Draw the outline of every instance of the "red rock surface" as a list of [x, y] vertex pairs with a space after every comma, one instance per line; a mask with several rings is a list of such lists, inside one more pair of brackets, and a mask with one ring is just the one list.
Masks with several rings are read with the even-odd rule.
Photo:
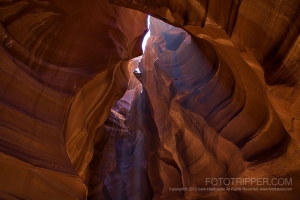
[[[44, 1], [22, 0], [20, 1], [0, 1], [0, 73], [1, 79], [0, 94], [0, 199], [284, 199], [297, 199], [300, 194], [300, 177], [299, 146], [300, 114], [299, 87], [300, 5], [299, 1], [215, 1], [180, 1], [176, 0], [156, 1], [145, 0], [127, 1], [123, 0], [85, 1], [54, 0]], [[276, 188], [292, 188], [292, 191], [260, 191], [268, 186], [257, 183], [243, 185], [244, 191], [232, 190], [233, 185], [207, 183], [206, 178], [281, 178], [292, 179], [292, 185], [283, 185]], [[143, 58], [132, 59], [142, 54], [141, 43], [147, 29], [146, 14], [151, 14], [150, 35]], [[221, 188], [228, 189], [223, 191], [195, 191], [207, 187], [214, 189]], [[248, 191], [257, 187], [259, 191]], [[138, 67], [140, 72], [134, 71]]]

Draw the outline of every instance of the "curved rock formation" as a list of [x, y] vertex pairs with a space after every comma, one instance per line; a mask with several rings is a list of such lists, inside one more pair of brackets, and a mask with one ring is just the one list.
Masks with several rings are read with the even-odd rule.
[[[45, 0], [0, 1], [0, 69], [1, 83], [0, 107], [0, 199], [284, 199], [297, 199], [300, 192], [299, 132], [300, 128], [299, 76], [300, 1], [229, 1], [187, 1], [169, 0], [161, 1], [139, 0], [69, 1]], [[210, 180], [227, 179], [250, 180], [251, 178], [269, 180], [282, 178], [291, 182], [276, 187], [286, 191], [262, 191], [270, 185], [249, 182], [241, 185], [234, 181], [214, 183]], [[141, 43], [146, 31], [146, 14], [153, 15], [150, 26], [151, 35], [142, 58], [132, 59], [142, 54]], [[234, 187], [246, 188], [240, 191]], [[251, 191], [255, 187], [259, 191]]]
[[[0, 5], [1, 77], [1, 129], [0, 133], [1, 169], [0, 197], [6, 199], [54, 199], [58, 198], [67, 199], [85, 199], [88, 195], [87, 176], [88, 172], [87, 168], [93, 156], [94, 146], [101, 138], [95, 136], [110, 113], [110, 109], [126, 90], [128, 77], [127, 60], [143, 53], [140, 44], [146, 29], [146, 14], [111, 5], [107, 2], [86, 1], [1, 1]], [[128, 29], [127, 22], [135, 24], [134, 28]], [[104, 100], [99, 105], [100, 97]], [[96, 118], [100, 115], [102, 119]]]
[[[218, 40], [212, 40], [213, 34], [203, 34], [203, 39], [196, 39], [196, 44], [184, 31], [153, 19], [151, 25], [155, 28], [151, 33], [145, 53], [139, 67], [140, 73], [136, 75], [145, 88], [149, 97], [154, 122], [158, 129], [158, 134], [162, 145], [171, 155], [180, 173], [178, 179], [183, 181], [176, 184], [184, 188], [205, 187], [205, 178], [214, 178], [219, 177], [228, 178], [239, 177], [245, 171], [243, 159], [252, 163], [261, 163], [285, 153], [290, 142], [290, 137], [270, 103], [257, 76], [243, 59], [236, 54], [229, 54], [226, 52], [235, 51], [226, 35]], [[213, 199], [228, 195], [227, 198], [239, 197], [241, 194], [231, 194], [217, 193], [209, 194], [192, 191], [185, 191], [184, 197], [188, 199], [193, 198], [204, 198], [209, 197]], [[157, 198], [169, 198], [168, 194], [162, 193]], [[259, 108], [259, 112], [250, 112]], [[221, 148], [224, 154], [218, 154]], [[144, 130], [140, 125], [139, 130]], [[211, 169], [207, 166], [215, 166]], [[179, 198], [181, 194], [177, 196], [171, 196]], [[223, 46], [226, 41], [227, 46]], [[176, 186], [168, 185], [172, 188]]]

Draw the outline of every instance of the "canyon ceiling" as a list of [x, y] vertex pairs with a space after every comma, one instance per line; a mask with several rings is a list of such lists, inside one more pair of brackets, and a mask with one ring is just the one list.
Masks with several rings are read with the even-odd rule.
[[[0, 0], [0, 199], [203, 199], [298, 199], [300, 195], [300, 47], [300, 0], [294, 0], [215, 0], [10, 0]], [[262, 191], [271, 185], [259, 184], [258, 179], [292, 180], [292, 185], [283, 184], [277, 187], [282, 191]], [[242, 185], [207, 182], [208, 179], [245, 180], [256, 180], [254, 184], [249, 182]], [[144, 53], [140, 47], [147, 30], [147, 15], [152, 15], [150, 22], [150, 35]], [[231, 189], [240, 186], [244, 189]], [[208, 187], [212, 190], [199, 190]], [[250, 191], [256, 187], [259, 191]]]

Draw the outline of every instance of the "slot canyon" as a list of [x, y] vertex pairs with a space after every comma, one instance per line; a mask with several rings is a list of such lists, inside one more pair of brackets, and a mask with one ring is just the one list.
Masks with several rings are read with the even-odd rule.
[[[147, 0], [0, 0], [0, 199], [9, 200], [29, 199], [36, 200], [69, 200], [83, 199], [95, 200], [200, 199], [223, 200], [280, 199], [299, 200], [300, 194], [300, 0], [294, 0]], [[148, 39], [143, 50], [142, 43], [146, 34]]]

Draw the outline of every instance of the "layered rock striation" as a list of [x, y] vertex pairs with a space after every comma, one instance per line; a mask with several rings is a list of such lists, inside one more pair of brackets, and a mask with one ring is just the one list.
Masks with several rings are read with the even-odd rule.
[[[300, 117], [299, 109], [299, 59], [300, 5], [298, 1], [219, 1], [179, 1], [175, 0], [157, 1], [140, 0], [134, 1], [113, 0], [65, 1], [50, 0], [46, 1], [21, 0], [0, 2], [0, 68], [1, 84], [0, 107], [0, 199], [283, 199], [298, 199], [300, 181], [299, 142]], [[292, 180], [292, 185], [284, 184], [279, 187], [293, 190], [275, 191], [261, 191], [268, 186], [257, 183], [238, 185], [233, 182], [208, 183], [207, 179], [242, 179], [259, 178]], [[151, 34], [142, 57], [141, 43], [147, 29], [146, 14], [152, 15], [150, 26]], [[244, 187], [243, 191], [230, 189], [234, 187]], [[199, 188], [211, 188], [211, 190], [199, 190]], [[260, 191], [250, 191], [256, 187]]]

